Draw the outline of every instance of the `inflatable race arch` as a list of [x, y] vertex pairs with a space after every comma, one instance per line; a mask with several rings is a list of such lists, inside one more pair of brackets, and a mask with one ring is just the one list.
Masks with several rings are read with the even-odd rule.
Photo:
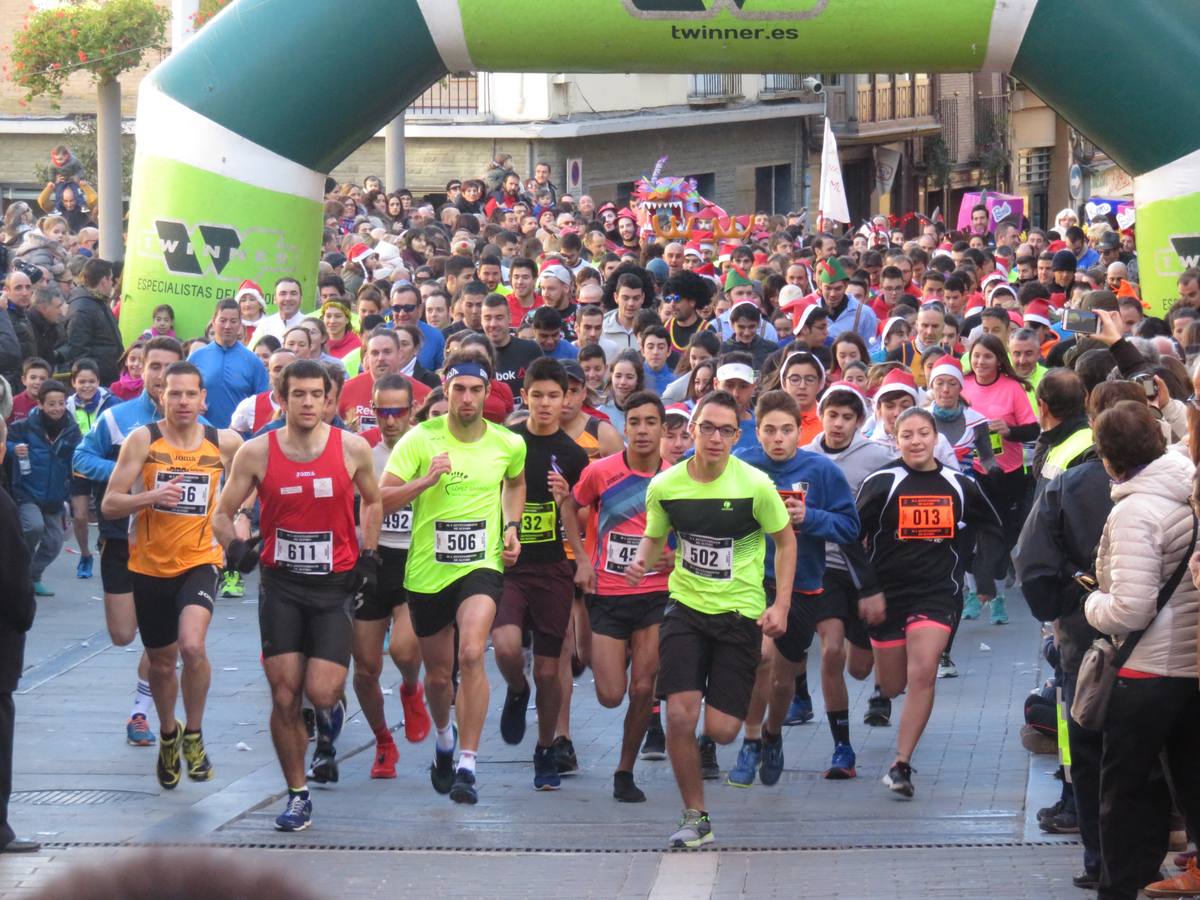
[[[1142, 295], [1161, 313], [1175, 296], [1175, 276], [1200, 262], [1200, 135], [1188, 73], [1200, 59], [1200, 5], [1191, 0], [1134, 0], [1112, 7], [1058, 0], [648, 0], [236, 0], [142, 82], [138, 103], [137, 142], [121, 322], [127, 340], [148, 327], [155, 304], [173, 303], [180, 333], [201, 333], [217, 298], [232, 294], [243, 279], [253, 278], [269, 290], [280, 275], [295, 275], [304, 285], [305, 308], [311, 308], [321, 241], [325, 174], [395, 117], [440, 76], [473, 71], [726, 72], [1000, 71], [1013, 73], [1134, 177]], [[348, 59], [340, 35], [355, 34], [358, 52]]]

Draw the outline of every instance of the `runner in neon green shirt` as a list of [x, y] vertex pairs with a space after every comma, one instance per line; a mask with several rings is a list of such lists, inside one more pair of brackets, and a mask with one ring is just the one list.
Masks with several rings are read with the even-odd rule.
[[[636, 586], [658, 561], [669, 530], [679, 538], [669, 585], [670, 600], [660, 628], [658, 694], [668, 700], [667, 745], [685, 809], [679, 828], [668, 841], [675, 848], [698, 847], [714, 839], [704, 800], [699, 752], [695, 737], [702, 697], [706, 702], [704, 733], [719, 743], [729, 743], [737, 737], [746, 715], [760, 659], [762, 636], [781, 637], [786, 630], [798, 546], [787, 510], [770, 477], [729, 454], [740, 434], [740, 410], [736, 399], [726, 391], [713, 391], [699, 402], [690, 425], [697, 455], [654, 477], [647, 488], [645, 532], [625, 579]], [[764, 532], [775, 542], [776, 601], [767, 609], [762, 582], [765, 556]]]
[[[385, 515], [413, 504], [412, 540], [405, 573], [410, 615], [426, 667], [425, 695], [437, 732], [431, 779], [435, 790], [460, 803], [476, 803], [475, 762], [489, 698], [489, 686], [482, 662], [502, 591], [504, 566], [515, 564], [520, 554], [519, 527], [526, 496], [524, 470], [526, 451], [523, 439], [482, 418], [494, 371], [475, 357], [456, 355], [447, 361], [444, 378], [449, 413], [413, 428], [396, 444], [381, 481]], [[454, 760], [456, 736], [450, 721], [455, 625], [459, 635], [458, 653], [460, 684], [455, 705], [461, 750], [457, 765]]]

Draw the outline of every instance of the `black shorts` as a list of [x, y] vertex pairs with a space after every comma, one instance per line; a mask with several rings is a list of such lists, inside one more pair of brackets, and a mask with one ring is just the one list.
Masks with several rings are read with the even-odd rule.
[[748, 709], [761, 655], [761, 631], [755, 621], [733, 612], [710, 615], [696, 611], [672, 598], [665, 609], [659, 633], [659, 651], [660, 667], [657, 679], [657, 697], [668, 700], [670, 695], [693, 691], [701, 692], [709, 706], [740, 720], [744, 719]]
[[648, 593], [616, 596], [605, 596], [589, 595], [586, 600], [591, 626], [594, 633], [615, 639], [629, 641], [633, 632], [661, 624], [669, 596], [665, 591]]
[[93, 482], [76, 474], [72, 474], [70, 481], [70, 497], [83, 496], [91, 496], [93, 492]]
[[438, 592], [431, 594], [408, 591], [409, 608], [415, 634], [419, 638], [432, 637], [456, 621], [458, 608], [468, 597], [480, 594], [488, 596], [498, 605], [503, 591], [503, 575], [493, 569], [475, 569], [462, 576]]
[[338, 573], [327, 576], [294, 576], [282, 573], [273, 567], [262, 567], [261, 572], [259, 619], [262, 652], [264, 657], [293, 653], [329, 661], [345, 667], [349, 667], [354, 624], [351, 616], [353, 577], [352, 573]]
[[117, 595], [133, 593], [134, 588], [132, 574], [129, 570], [129, 547], [128, 540], [105, 538], [101, 550], [101, 580], [104, 593]]
[[407, 593], [403, 586], [408, 551], [380, 546], [378, 550], [380, 557], [378, 588], [374, 597], [363, 601], [354, 611], [354, 618], [358, 621], [376, 621], [391, 618], [395, 608], [407, 602]]
[[519, 565], [509, 569], [504, 574], [501, 598], [493, 625], [493, 629], [508, 625], [532, 631], [532, 650], [535, 656], [558, 657], [570, 622], [574, 598], [573, 563], [564, 560], [560, 562]]
[[846, 639], [854, 646], [863, 649], [871, 649], [867, 626], [858, 613], [859, 592], [846, 570], [826, 568], [823, 581], [823, 592], [818, 598], [814, 598], [817, 602], [816, 623], [832, 618], [841, 619], [844, 625]]
[[215, 565], [206, 565], [196, 567], [174, 576], [162, 577], [130, 572], [137, 624], [143, 645], [149, 650], [167, 647], [177, 642], [179, 618], [185, 607], [193, 605], [202, 607], [212, 614], [219, 570]]
[[[959, 603], [954, 596], [924, 598], [914, 601], [888, 602], [885, 621], [879, 625], [869, 628], [871, 645], [875, 648], [884, 648], [904, 645], [907, 633], [912, 630], [928, 627], [934, 627], [944, 631], [949, 636], [958, 615]], [[886, 599], [887, 593], [885, 588], [884, 593]]]
[[[793, 591], [787, 622], [787, 629], [784, 635], [774, 639], [775, 647], [784, 658], [793, 663], [803, 662], [807, 651], [811, 645], [821, 609], [822, 594], [810, 594]], [[775, 594], [775, 583], [767, 579], [764, 583], [768, 606], [773, 605]]]

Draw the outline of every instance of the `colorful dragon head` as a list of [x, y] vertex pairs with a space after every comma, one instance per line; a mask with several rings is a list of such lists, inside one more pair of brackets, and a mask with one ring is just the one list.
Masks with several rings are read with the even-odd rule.
[[749, 230], [740, 218], [732, 218], [721, 207], [701, 196], [694, 178], [662, 175], [668, 157], [664, 156], [658, 160], [651, 174], [636, 181], [631, 202], [637, 213], [639, 225], [643, 232], [653, 231], [660, 239], [688, 240], [696, 230], [710, 230], [719, 237], [744, 239]]

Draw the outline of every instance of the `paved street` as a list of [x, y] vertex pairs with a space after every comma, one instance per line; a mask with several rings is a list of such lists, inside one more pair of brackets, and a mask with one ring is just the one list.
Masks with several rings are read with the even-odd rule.
[[[623, 712], [599, 707], [587, 673], [578, 681], [572, 731], [583, 771], [555, 794], [532, 790], [533, 722], [522, 747], [508, 747], [498, 737], [499, 679], [493, 671], [492, 712], [480, 751], [480, 805], [460, 808], [431, 791], [427, 773], [432, 737], [421, 748], [401, 743], [400, 777], [390, 783], [369, 780], [371, 733], [359, 716], [350, 718], [340, 743], [341, 781], [335, 787], [314, 789], [314, 826], [300, 835], [279, 835], [271, 826], [283, 788], [266, 727], [268, 699], [258, 660], [255, 581], [249, 582], [246, 600], [219, 600], [209, 644], [214, 673], [205, 731], [217, 778], [203, 786], [184, 781], [175, 792], [162, 792], [153, 776], [155, 751], [126, 746], [123, 731], [134, 687], [137, 650], [112, 647], [104, 630], [99, 578], [81, 583], [73, 577], [76, 556], [64, 553], [45, 579], [58, 595], [41, 601], [19, 697], [14, 804], [11, 817], [19, 833], [39, 835], [47, 849], [29, 858], [0, 856], [0, 894], [19, 896], [75, 864], [102, 864], [158, 843], [220, 846], [223, 859], [238, 857], [285, 868], [316, 889], [343, 896], [382, 897], [410, 887], [452, 896], [661, 897], [679, 896], [932, 897], [988, 894], [993, 898], [1072, 898], [1086, 896], [1069, 884], [1081, 854], [1072, 841], [1041, 834], [1032, 813], [1058, 796], [1052, 757], [1031, 757], [1019, 744], [1022, 699], [1043, 675], [1037, 627], [1018, 598], [1011, 602], [1012, 626], [965, 622], [953, 652], [962, 677], [940, 682], [935, 713], [914, 761], [917, 799], [895, 801], [878, 780], [891, 757], [896, 728], [868, 729], [860, 724], [870, 685], [852, 685], [852, 721], [860, 778], [850, 782], [826, 782], [820, 776], [832, 748], [818, 690], [816, 723], [787, 730], [787, 768], [779, 785], [742, 790], [710, 782], [707, 799], [717, 840], [712, 853], [660, 853], [680, 808], [667, 762], [639, 763], [637, 776], [650, 802], [630, 807], [611, 800], [611, 778]], [[389, 716], [399, 719], [397, 675], [388, 671]], [[731, 765], [736, 747], [720, 750], [721, 765]]]

